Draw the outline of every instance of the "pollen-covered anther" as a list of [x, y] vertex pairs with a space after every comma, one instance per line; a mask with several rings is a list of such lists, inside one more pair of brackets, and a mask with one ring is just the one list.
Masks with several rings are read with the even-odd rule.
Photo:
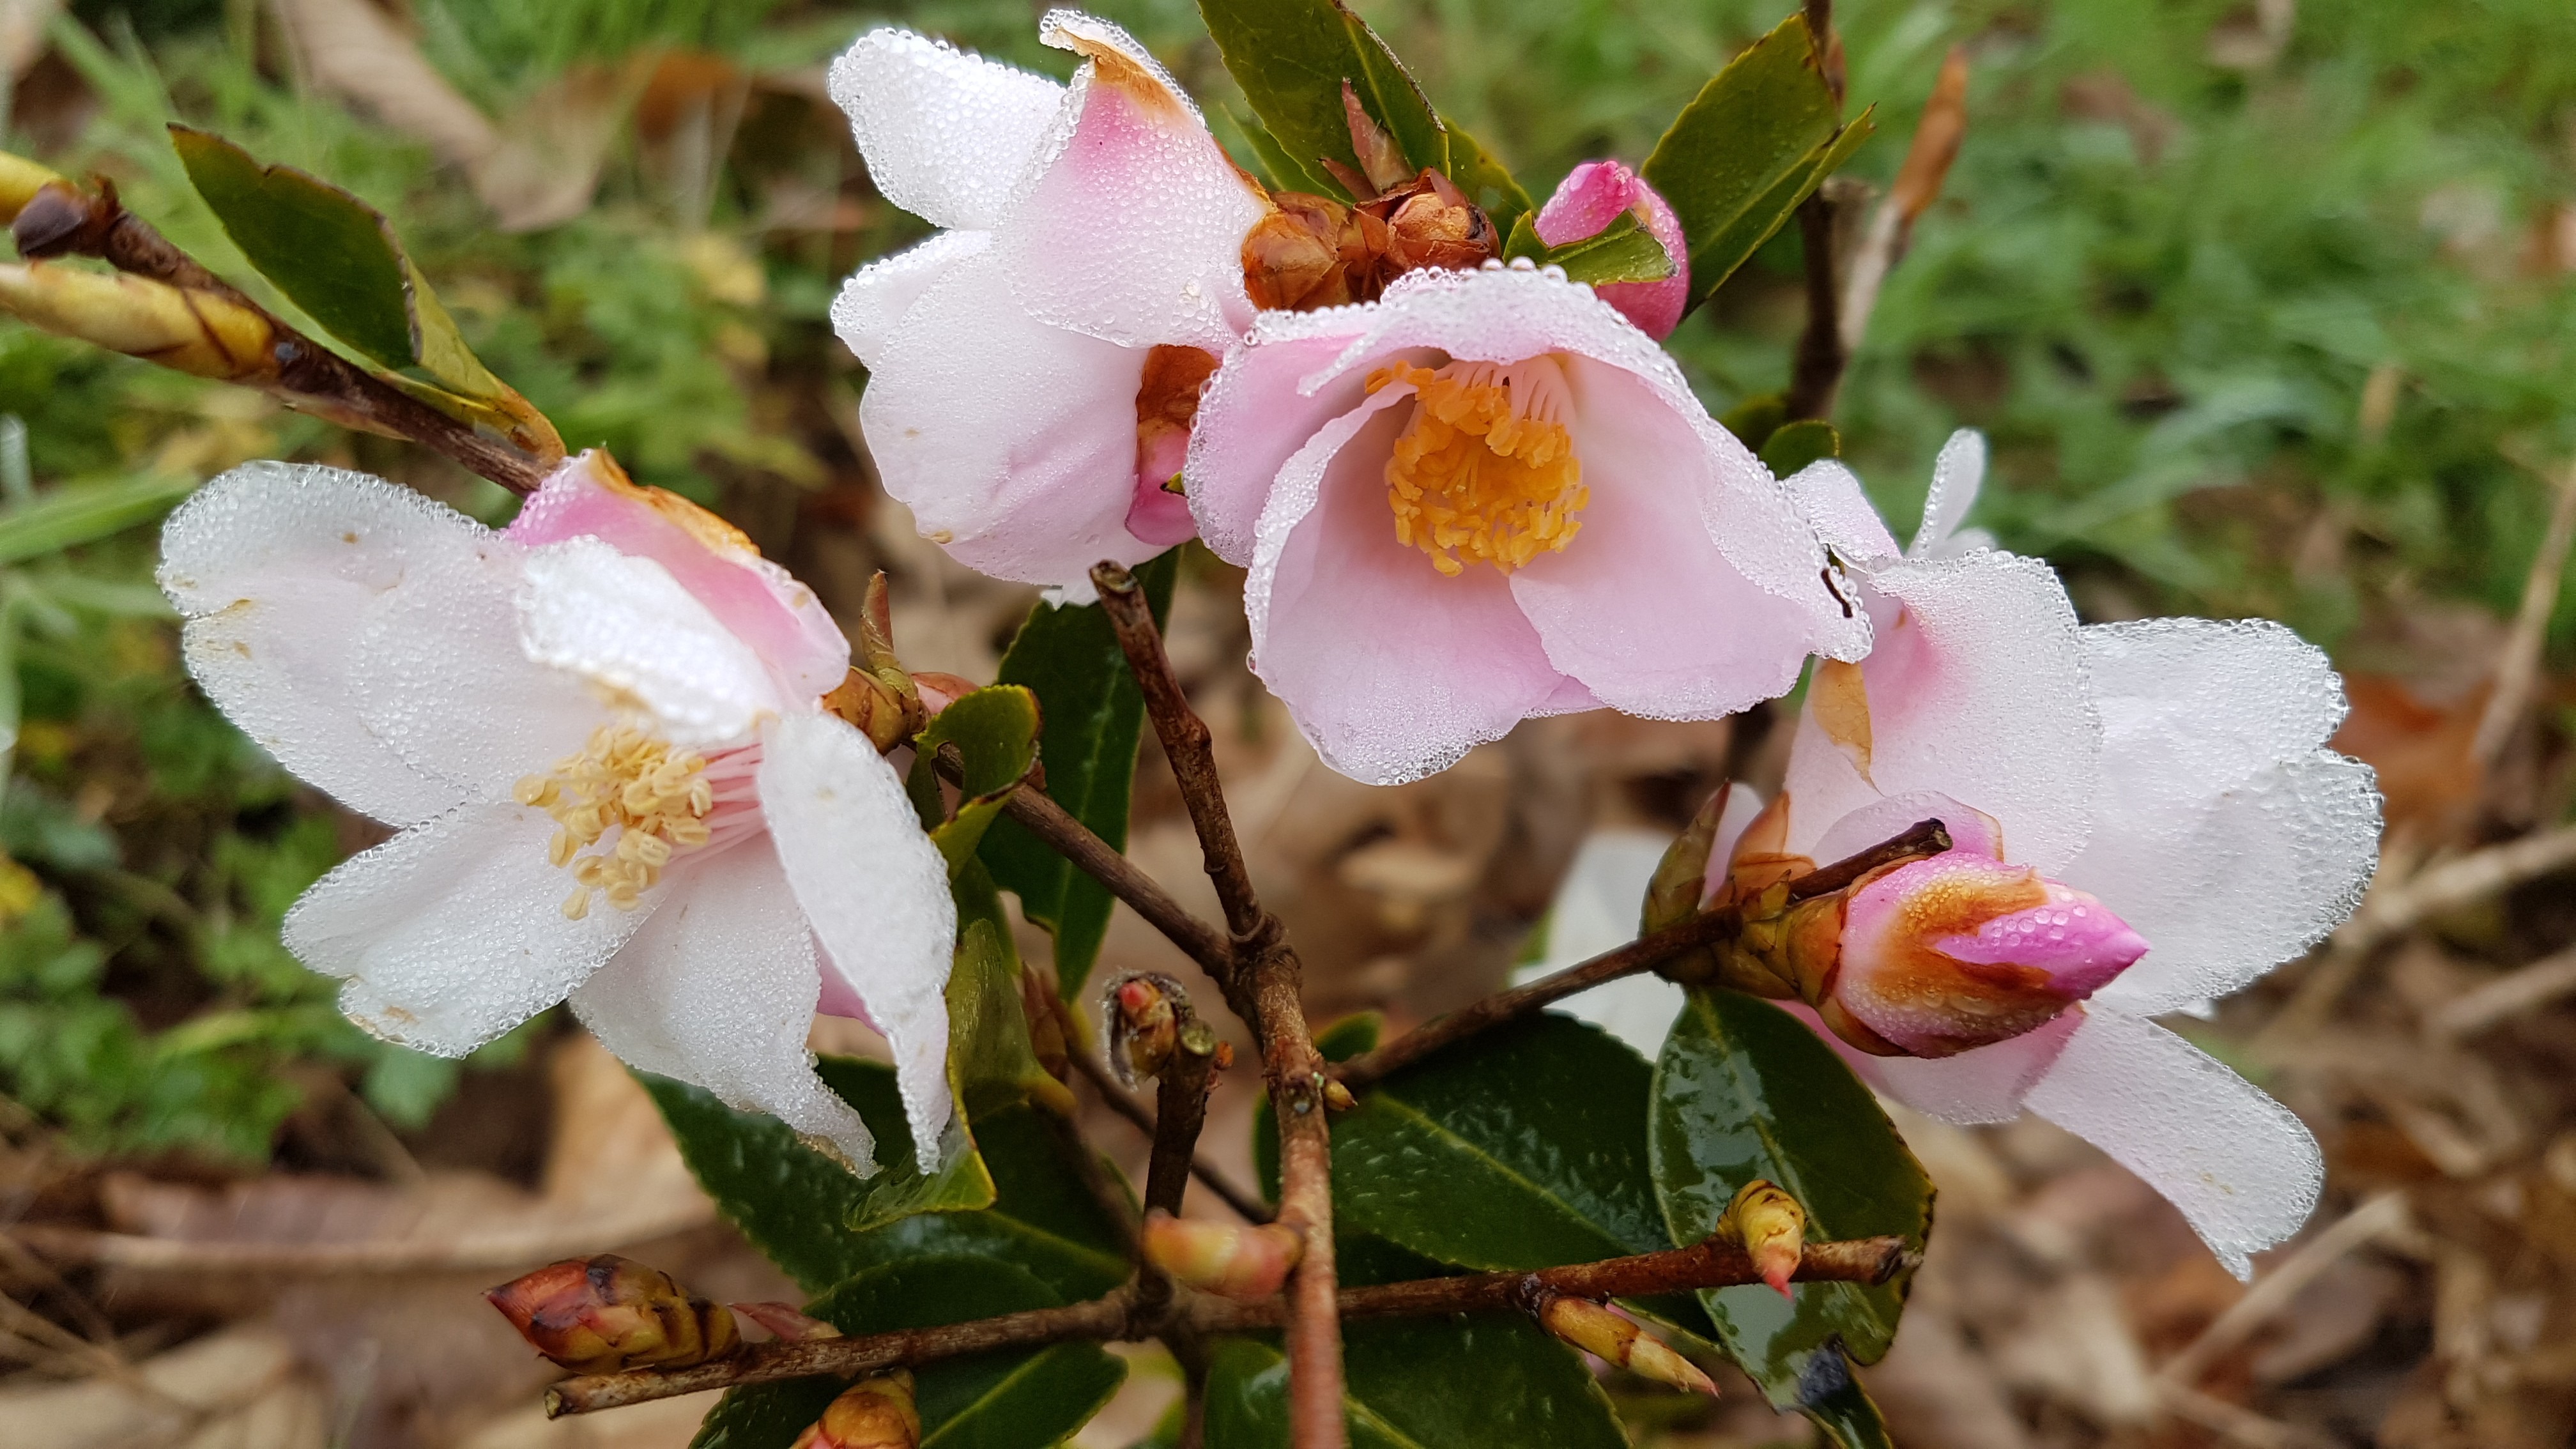
[[[520, 778], [512, 792], [519, 804], [545, 810], [559, 826], [547, 845], [550, 864], [571, 870], [576, 885], [561, 908], [568, 919], [584, 919], [596, 894], [620, 909], [633, 909], [678, 853], [711, 845], [721, 825], [720, 806], [749, 800], [757, 748], [728, 751], [712, 760], [695, 750], [676, 747], [630, 725], [606, 725], [595, 731], [581, 752], [557, 761], [548, 773]], [[605, 851], [582, 854], [606, 841]]]
[[1453, 362], [1434, 370], [1399, 362], [1372, 372], [1365, 383], [1370, 393], [1400, 382], [1414, 387], [1418, 406], [1392, 451], [1385, 473], [1398, 542], [1420, 548], [1443, 575], [1458, 577], [1469, 562], [1484, 561], [1507, 573], [1547, 551], [1562, 551], [1582, 528], [1576, 516], [1590, 501], [1567, 424], [1572, 402], [1563, 367], [1551, 355], [1511, 363]]

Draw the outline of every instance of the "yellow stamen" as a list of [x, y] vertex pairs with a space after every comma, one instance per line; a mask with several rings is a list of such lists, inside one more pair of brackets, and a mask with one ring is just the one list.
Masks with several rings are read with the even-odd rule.
[[1457, 361], [1435, 370], [1399, 363], [1374, 371], [1365, 381], [1369, 393], [1397, 383], [1411, 384], [1418, 395], [1413, 417], [1397, 440], [1385, 472], [1398, 542], [1420, 548], [1442, 574], [1456, 578], [1468, 562], [1486, 561], [1505, 573], [1527, 564], [1542, 551], [1563, 551], [1582, 526], [1575, 517], [1589, 502], [1565, 420], [1571, 405], [1562, 368], [1553, 357], [1543, 355], [1513, 365]]
[[[511, 793], [520, 804], [546, 810], [561, 827], [548, 842], [549, 863], [570, 870], [577, 887], [561, 907], [568, 920], [586, 917], [594, 894], [602, 894], [618, 909], [633, 909], [677, 852], [706, 844], [712, 837], [705, 819], [715, 806], [713, 785], [702, 776], [707, 762], [697, 751], [677, 749], [630, 726], [610, 725], [596, 730], [581, 752], [557, 762], [548, 773], [519, 779]], [[618, 837], [606, 853], [581, 855], [614, 830]]]

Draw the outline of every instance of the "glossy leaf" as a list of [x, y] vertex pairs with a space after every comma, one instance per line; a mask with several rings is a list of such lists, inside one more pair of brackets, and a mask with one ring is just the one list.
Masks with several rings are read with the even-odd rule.
[[291, 167], [262, 165], [241, 148], [211, 133], [173, 123], [169, 134], [193, 184], [251, 264], [329, 334], [384, 369], [390, 380], [436, 408], [551, 462], [564, 454], [560, 438], [542, 414], [480, 363], [381, 213], [345, 190]]
[[945, 994], [949, 1020], [951, 1080], [971, 1122], [1016, 1102], [1034, 1100], [1051, 1110], [1070, 1111], [1073, 1105], [1070, 1093], [1037, 1062], [1019, 984], [1021, 968], [1001, 899], [984, 867], [970, 858], [952, 883], [960, 933]]
[[[1690, 245], [1691, 305], [1702, 301], [1773, 233], [1849, 149], [1836, 150], [1840, 107], [1814, 65], [1804, 17], [1793, 15], [1714, 76], [1674, 121], [1642, 168], [1645, 177], [1674, 209]], [[1854, 146], [1867, 129], [1866, 117], [1844, 131]]]
[[1831, 423], [1814, 418], [1784, 424], [1772, 432], [1758, 451], [1763, 462], [1776, 477], [1788, 478], [1816, 461], [1840, 457], [1840, 437]]
[[1787, 421], [1785, 394], [1778, 392], [1767, 392], [1746, 397], [1723, 415], [1719, 421], [1751, 450], [1758, 454], [1771, 435]]
[[[922, 1449], [1045, 1449], [1071, 1435], [1099, 1411], [1126, 1376], [1124, 1364], [1094, 1343], [1068, 1342], [1033, 1350], [1006, 1350], [927, 1364], [915, 1370], [915, 1393], [922, 1420]], [[1062, 1304], [1061, 1296], [1027, 1272], [985, 1257], [933, 1256], [871, 1269], [809, 1303], [806, 1311], [854, 1335], [933, 1326]], [[846, 1385], [825, 1377], [729, 1390], [704, 1422], [691, 1449], [787, 1449]]]
[[1239, 131], [1259, 162], [1266, 184], [1274, 191], [1290, 191], [1321, 195], [1332, 195], [1328, 178], [1321, 177], [1283, 147], [1269, 129], [1256, 118], [1230, 108], [1224, 113]]
[[[1048, 796], [1115, 849], [1126, 841], [1135, 766], [1144, 718], [1143, 700], [1100, 606], [1040, 605], [1034, 607], [1000, 664], [999, 679], [1034, 692], [1043, 723], [1040, 750]], [[1059, 989], [1067, 1000], [1078, 999], [1100, 949], [1114, 903], [1106, 889], [1005, 817], [984, 834], [980, 854], [999, 886], [1018, 895], [1024, 916], [1053, 932]], [[1175, 549], [1135, 569], [1159, 625], [1167, 618], [1180, 554]]]
[[[1620, 1449], [1628, 1443], [1605, 1394], [1579, 1356], [1519, 1313], [1355, 1322], [1345, 1325], [1346, 1420], [1352, 1449], [1488, 1449], [1504, 1445], [1544, 1445], [1556, 1449]], [[1233, 1339], [1216, 1348], [1208, 1381], [1207, 1442], [1211, 1449], [1284, 1449], [1288, 1440], [1285, 1361], [1276, 1345], [1257, 1339]]]
[[809, 1293], [848, 1278], [862, 1260], [852, 1255], [852, 1235], [914, 1213], [948, 1213], [984, 1208], [996, 1203], [996, 1186], [979, 1152], [958, 1151], [938, 1174], [920, 1176], [893, 1071], [886, 1064], [824, 1056], [816, 1067], [826, 1084], [860, 1113], [875, 1135], [880, 1171], [865, 1180], [810, 1146], [772, 1116], [732, 1109], [704, 1090], [661, 1077], [639, 1074], [669, 1123], [687, 1164], [729, 1222]]
[[[1038, 701], [1032, 691], [1020, 686], [1001, 685], [974, 690], [948, 705], [924, 727], [916, 745], [914, 772], [923, 775], [942, 746], [955, 744], [962, 759], [963, 787], [954, 813], [930, 827], [953, 878], [976, 857], [978, 845], [1036, 759], [1040, 721]], [[918, 806], [926, 800], [918, 783], [911, 785]]]
[[[1765, 1178], [1789, 1190], [1807, 1210], [1811, 1240], [1894, 1234], [1920, 1247], [1931, 1226], [1932, 1185], [1866, 1087], [1816, 1034], [1777, 1006], [1732, 992], [1694, 989], [1655, 1070], [1651, 1145], [1655, 1187], [1673, 1242], [1694, 1241], [1713, 1230], [1734, 1192], [1750, 1179]], [[1844, 1356], [1875, 1363], [1891, 1343], [1908, 1285], [1902, 1280], [1882, 1288], [1840, 1283], [1798, 1283], [1789, 1302], [1760, 1284], [1705, 1291], [1700, 1296], [1729, 1351], [1777, 1404], [1857, 1417]]]
[[1412, 167], [1450, 171], [1449, 136], [1430, 104], [1401, 63], [1367, 25], [1338, 0], [1201, 0], [1201, 14], [1228, 70], [1280, 147], [1312, 175], [1323, 175], [1317, 159], [1331, 159], [1360, 172], [1341, 89], [1346, 80], [1355, 88], [1368, 112], [1395, 137]]
[[1484, 210], [1498, 233], [1508, 236], [1524, 217], [1534, 213], [1534, 201], [1509, 170], [1453, 121], [1443, 118], [1449, 133], [1450, 163], [1447, 174], [1466, 196]]

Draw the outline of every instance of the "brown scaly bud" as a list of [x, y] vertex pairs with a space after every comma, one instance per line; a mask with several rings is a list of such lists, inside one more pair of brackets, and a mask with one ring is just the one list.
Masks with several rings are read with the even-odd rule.
[[728, 1306], [739, 1316], [752, 1322], [783, 1342], [801, 1342], [842, 1336], [841, 1331], [833, 1324], [810, 1316], [784, 1302], [762, 1301], [734, 1303]]
[[1071, 1071], [1070, 1050], [1063, 1012], [1053, 984], [1033, 966], [1023, 964], [1020, 976], [1022, 1004], [1029, 1027], [1032, 1052], [1042, 1069], [1058, 1082], [1069, 1084]]
[[859, 729], [882, 754], [917, 736], [929, 716], [913, 677], [903, 669], [894, 649], [888, 580], [882, 571], [872, 576], [864, 597], [854, 663], [844, 681], [821, 698], [822, 707]]
[[680, 1367], [729, 1356], [741, 1346], [732, 1312], [689, 1294], [662, 1271], [613, 1254], [557, 1262], [487, 1291], [485, 1296], [543, 1356], [579, 1374], [604, 1373], [637, 1366]]
[[1647, 1379], [1716, 1398], [1718, 1392], [1715, 1382], [1678, 1352], [1633, 1321], [1602, 1304], [1575, 1297], [1551, 1296], [1537, 1312], [1542, 1325], [1560, 1340]]
[[1411, 185], [1381, 197], [1370, 205], [1382, 208], [1389, 233], [1387, 250], [1388, 278], [1417, 269], [1472, 269], [1498, 254], [1500, 243], [1488, 218], [1446, 176], [1426, 168]]
[[1148, 1213], [1141, 1238], [1146, 1259], [1184, 1285], [1227, 1298], [1255, 1301], [1278, 1292], [1303, 1252], [1303, 1239], [1294, 1229], [1277, 1224], [1242, 1225], [1178, 1218], [1158, 1209]]
[[1270, 197], [1272, 209], [1248, 232], [1242, 250], [1246, 290], [1255, 305], [1266, 310], [1308, 310], [1377, 300], [1387, 283], [1407, 271], [1429, 268], [1471, 269], [1498, 255], [1501, 242], [1487, 216], [1441, 173], [1428, 169], [1372, 195], [1361, 176], [1335, 164], [1336, 178], [1364, 199], [1352, 204], [1300, 192], [1277, 192]]
[[1720, 1219], [1719, 1234], [1743, 1245], [1761, 1278], [1784, 1297], [1792, 1297], [1790, 1280], [1802, 1260], [1806, 1218], [1803, 1208], [1787, 1191], [1766, 1180], [1755, 1179], [1739, 1190]]
[[913, 1378], [909, 1371], [900, 1369], [860, 1381], [833, 1401], [819, 1420], [798, 1437], [792, 1449], [916, 1449], [920, 1442], [921, 1423], [914, 1396]]
[[952, 673], [937, 671], [920, 671], [912, 674], [911, 678], [926, 715], [935, 716], [957, 700], [981, 687], [972, 681]]
[[1159, 973], [1138, 973], [1112, 980], [1103, 995], [1102, 1015], [1107, 1027], [1107, 1063], [1122, 1085], [1132, 1087], [1159, 1076], [1179, 1043], [1182, 1024], [1192, 1016], [1185, 991], [1175, 979]]

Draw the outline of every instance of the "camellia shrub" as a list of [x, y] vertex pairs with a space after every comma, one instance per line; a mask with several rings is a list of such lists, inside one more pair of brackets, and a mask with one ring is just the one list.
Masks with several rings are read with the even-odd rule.
[[[1854, 1367], [1888, 1350], [1933, 1220], [1931, 1187], [1872, 1093], [1960, 1123], [2039, 1114], [2096, 1143], [2167, 1196], [2233, 1272], [2305, 1221], [2321, 1184], [2318, 1149], [2291, 1113], [2151, 1019], [2243, 988], [2348, 916], [2375, 865], [2380, 806], [2369, 770], [2326, 749], [2343, 697], [2321, 654], [2278, 625], [2175, 619], [2081, 626], [2055, 573], [1966, 526], [1986, 465], [1973, 432], [1943, 450], [1920, 530], [1901, 548], [1839, 456], [1829, 412], [1850, 330], [1947, 168], [1960, 81], [1947, 75], [1886, 205], [1838, 274], [1830, 175], [1868, 134], [1822, 12], [1792, 16], [1712, 78], [1640, 165], [1589, 160], [1542, 203], [1428, 100], [1373, 32], [1332, 0], [1204, 0], [1208, 30], [1252, 111], [1226, 119], [1259, 166], [1238, 165], [1163, 66], [1114, 24], [1059, 9], [1039, 37], [1080, 60], [1064, 85], [892, 28], [861, 35], [829, 72], [879, 192], [937, 230], [847, 280], [832, 320], [870, 376], [861, 421], [887, 489], [960, 562], [1047, 589], [989, 684], [905, 669], [882, 586], [850, 632], [732, 526], [594, 450], [569, 456], [548, 418], [478, 361], [383, 218], [332, 184], [173, 126], [186, 174], [252, 265], [329, 335], [295, 330], [94, 188], [11, 158], [0, 171], [22, 258], [0, 270], [0, 304], [34, 324], [432, 448], [525, 500], [497, 531], [397, 485], [336, 468], [253, 462], [195, 491], [165, 525], [160, 573], [198, 687], [293, 774], [395, 832], [304, 892], [280, 937], [370, 1035], [443, 1058], [475, 1053], [559, 1002], [648, 1081], [696, 1174], [735, 1224], [814, 1296], [802, 1306], [709, 1304], [657, 1269], [609, 1256], [559, 1263], [492, 1291], [494, 1305], [573, 1376], [548, 1392], [559, 1414], [723, 1387], [701, 1445], [1056, 1445], [1096, 1414], [1125, 1373], [1101, 1342], [1159, 1339], [1187, 1376], [1162, 1441], [1219, 1446], [1625, 1444], [1588, 1355], [1689, 1393], [1721, 1356], [1846, 1447], [1888, 1443]], [[1389, 1040], [1367, 1019], [1316, 1031], [1301, 1008], [1299, 949], [1255, 895], [1200, 722], [1162, 652], [1178, 547], [1193, 539], [1244, 570], [1252, 665], [1328, 766], [1369, 784], [1421, 779], [1534, 716], [1597, 709], [1710, 720], [1805, 686], [1784, 790], [1724, 789], [1641, 879], [1636, 938]], [[1767, 239], [1794, 223], [1808, 244], [1810, 322], [1791, 389], [1712, 419], [1661, 342]], [[1198, 917], [1121, 855], [1136, 751], [1150, 723], [1187, 801], [1222, 918]], [[1195, 1162], [1226, 1010], [1251, 1033], [1267, 1088], [1256, 1190]], [[1067, 1082], [1079, 1070], [1118, 1094], [1151, 1083], [1154, 1148], [1141, 1196], [1082, 1139]], [[1152, 973], [1091, 979], [1113, 902], [1124, 901], [1209, 973], [1221, 1002]], [[1670, 1020], [1604, 1031], [1590, 989], [1652, 973], [1680, 989]], [[816, 1012], [864, 1019], [891, 1060], [815, 1059], [806, 1042]], [[1055, 938], [1052, 976], [1018, 960], [1003, 892]]]

